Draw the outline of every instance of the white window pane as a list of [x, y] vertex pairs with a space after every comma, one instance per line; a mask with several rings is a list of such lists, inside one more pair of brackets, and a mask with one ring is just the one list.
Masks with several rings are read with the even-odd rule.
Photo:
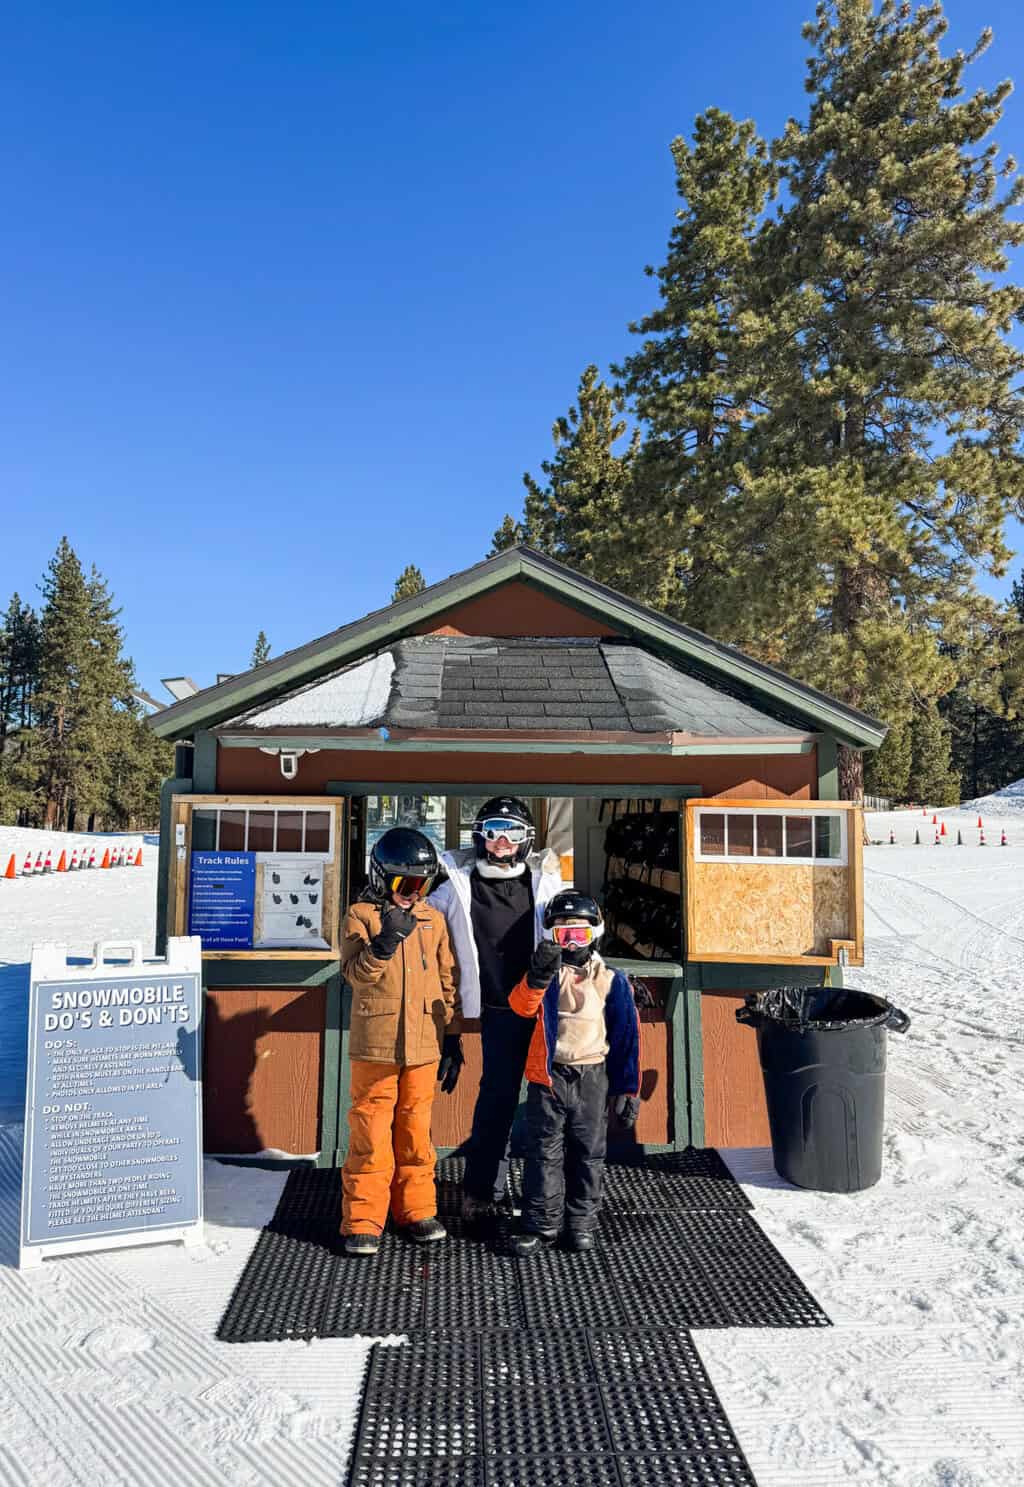
[[725, 856], [725, 814], [711, 813], [702, 813], [700, 817], [700, 851], [702, 856]]
[[754, 855], [754, 815], [731, 815], [727, 816], [727, 853], [729, 857], [750, 857]]
[[822, 859], [841, 859], [841, 817], [834, 815], [815, 816], [815, 857]]
[[812, 849], [813, 817], [809, 815], [787, 816], [785, 817], [786, 849], [786, 858], [812, 858]]

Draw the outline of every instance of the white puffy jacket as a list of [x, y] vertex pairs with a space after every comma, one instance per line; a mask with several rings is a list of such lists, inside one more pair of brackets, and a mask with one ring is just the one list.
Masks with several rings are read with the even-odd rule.
[[[472, 927], [471, 910], [471, 875], [477, 861], [474, 847], [443, 852], [440, 859], [447, 869], [448, 877], [428, 898], [427, 902], [445, 915], [459, 971], [459, 991], [463, 1018], [479, 1018], [481, 1011], [481, 993], [478, 955]], [[543, 915], [545, 906], [563, 887], [558, 856], [549, 849], [532, 855], [527, 860], [527, 871], [531, 873], [534, 904], [534, 945], [543, 937]]]

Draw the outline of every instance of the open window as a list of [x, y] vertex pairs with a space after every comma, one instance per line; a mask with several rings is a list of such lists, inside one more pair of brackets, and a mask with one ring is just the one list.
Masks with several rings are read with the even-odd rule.
[[845, 957], [853, 965], [863, 965], [862, 830], [860, 809], [849, 802], [796, 801], [736, 802], [706, 799], [687, 801], [684, 852], [687, 958], [692, 961], [830, 965]]
[[173, 849], [168, 900], [168, 934], [201, 936], [204, 956], [220, 958], [336, 958], [339, 951], [339, 921], [345, 802], [339, 798], [264, 797], [259, 798], [197, 795], [172, 798]]

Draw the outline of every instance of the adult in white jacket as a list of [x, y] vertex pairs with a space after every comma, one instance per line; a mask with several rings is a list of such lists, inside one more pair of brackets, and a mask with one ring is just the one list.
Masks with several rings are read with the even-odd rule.
[[466, 1157], [463, 1203], [464, 1216], [473, 1222], [493, 1214], [506, 1195], [510, 1134], [517, 1107], [533, 1027], [509, 1008], [509, 994], [525, 974], [543, 931], [544, 907], [562, 887], [558, 858], [553, 852], [532, 853], [536, 830], [527, 805], [512, 796], [489, 799], [477, 814], [473, 829], [473, 848], [441, 854], [448, 876], [427, 901], [445, 914], [459, 970], [459, 987], [463, 1018], [481, 1018], [483, 1070]]

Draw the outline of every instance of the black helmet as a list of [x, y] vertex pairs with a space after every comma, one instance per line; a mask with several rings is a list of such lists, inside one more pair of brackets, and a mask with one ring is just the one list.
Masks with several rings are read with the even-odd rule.
[[398, 891], [404, 896], [423, 896], [429, 889], [431, 881], [438, 872], [438, 859], [436, 850], [429, 838], [417, 830], [405, 827], [396, 827], [385, 832], [374, 845], [370, 853], [369, 880], [372, 893], [381, 900], [389, 900], [393, 892]]
[[562, 963], [580, 967], [591, 958], [604, 931], [604, 924], [600, 908], [592, 897], [572, 888], [560, 891], [546, 904], [543, 921], [546, 931], [553, 931], [556, 923], [568, 919], [583, 920], [591, 929], [592, 933], [587, 943], [578, 945], [562, 945]]
[[[473, 829], [473, 841], [477, 858], [505, 865], [516, 865], [526, 861], [535, 839], [535, 829], [531, 812], [522, 800], [512, 797], [495, 797], [485, 802], [476, 813]], [[511, 856], [497, 857], [490, 852], [488, 843], [495, 840], [499, 834], [507, 834], [514, 850]], [[508, 826], [507, 832], [500, 831], [502, 825]]]

